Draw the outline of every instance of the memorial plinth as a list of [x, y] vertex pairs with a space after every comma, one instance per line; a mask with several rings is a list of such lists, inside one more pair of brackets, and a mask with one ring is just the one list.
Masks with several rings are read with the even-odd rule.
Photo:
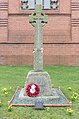
[[32, 71], [28, 72], [28, 73], [24, 87], [25, 88], [19, 89], [17, 89], [9, 104], [9, 105], [12, 104], [12, 106], [35, 106], [35, 109], [44, 109], [44, 106], [71, 106], [71, 105], [59, 88], [52, 88], [51, 84], [51, 80], [49, 75], [48, 72], [44, 71], [43, 68], [43, 47], [42, 28], [47, 22], [47, 15], [44, 15], [46, 14], [42, 12], [42, 8], [41, 5], [36, 5], [36, 7], [35, 12], [30, 15], [29, 17], [29, 21], [35, 29], [34, 38], [34, 52], [33, 50], [34, 56], [34, 67]]
[[[34, 52], [33, 50], [34, 56], [34, 70], [29, 72], [27, 76], [27, 80], [26, 80], [24, 88], [22, 89], [19, 95], [19, 98], [22, 99], [28, 98], [32, 100], [33, 99], [35, 98], [38, 99], [41, 97], [43, 99], [50, 98], [48, 99], [58, 98], [59, 98], [59, 97], [56, 92], [56, 91], [52, 89], [51, 84], [51, 80], [49, 74], [45, 71], [43, 69], [43, 47], [42, 28], [47, 22], [48, 16], [44, 14], [46, 13], [42, 12], [42, 8], [41, 5], [36, 5], [36, 7], [35, 12], [30, 15], [29, 16], [29, 24], [30, 22], [35, 29], [34, 38]], [[26, 91], [26, 87], [30, 84], [32, 83], [37, 84], [40, 88], [40, 92], [38, 96], [37, 97], [33, 97], [31, 98], [27, 96]]]

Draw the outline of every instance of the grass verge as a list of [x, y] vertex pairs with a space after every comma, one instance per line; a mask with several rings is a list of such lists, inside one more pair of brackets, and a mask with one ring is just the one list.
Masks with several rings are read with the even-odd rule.
[[[0, 100], [2, 104], [1, 103], [0, 110], [0, 119], [71, 119], [79, 119], [79, 98], [74, 101], [72, 109], [74, 110], [72, 115], [70, 117], [67, 112], [67, 107], [50, 107], [45, 109], [47, 110], [41, 110], [43, 111], [38, 110], [34, 110], [34, 108], [32, 107], [13, 107], [13, 110], [10, 112], [8, 112], [7, 106], [9, 101], [14, 93], [17, 87], [23, 87], [26, 80], [27, 73], [34, 68], [31, 67], [33, 66], [0, 66]], [[45, 65], [44, 70], [48, 72], [51, 78], [51, 81], [53, 85], [53, 87], [60, 87], [63, 92], [67, 98], [71, 101], [71, 97], [73, 94], [73, 92], [79, 92], [79, 67], [65, 66], [46, 66]], [[5, 88], [7, 88], [8, 95], [5, 95], [2, 90]], [[68, 87], [71, 87], [71, 91], [68, 90]]]

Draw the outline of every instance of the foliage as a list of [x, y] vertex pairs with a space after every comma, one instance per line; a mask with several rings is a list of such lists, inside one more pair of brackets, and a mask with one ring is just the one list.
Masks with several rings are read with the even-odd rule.
[[70, 108], [68, 108], [67, 111], [69, 115], [70, 116], [71, 116], [74, 110], [73, 110]]
[[12, 105], [9, 105], [8, 108], [8, 112], [11, 112], [12, 110]]
[[[49, 74], [51, 78], [52, 83], [52, 87], [60, 87], [60, 88], [68, 99], [74, 103], [72, 104], [74, 105], [70, 108], [66, 107], [46, 107], [46, 109], [41, 111], [39, 110], [35, 110], [34, 107], [13, 107], [11, 106], [7, 108], [8, 102], [10, 100], [14, 93], [17, 87], [23, 87], [25, 83], [27, 74], [29, 71], [33, 69], [32, 66], [0, 66], [0, 119], [34, 119], [69, 119], [69, 115], [70, 117], [71, 115], [72, 119], [79, 119], [79, 106], [78, 93], [76, 92], [79, 92], [79, 67], [75, 67], [69, 66], [71, 67], [65, 66], [48, 66], [44, 67], [44, 71], [45, 69]], [[75, 100], [73, 101], [72, 98], [73, 97], [75, 97]], [[10, 111], [7, 109], [10, 108]], [[7, 95], [4, 94], [8, 93], [7, 94]], [[70, 87], [72, 88], [67, 88]]]
[[0, 107], [2, 107], [2, 101], [0, 99]]

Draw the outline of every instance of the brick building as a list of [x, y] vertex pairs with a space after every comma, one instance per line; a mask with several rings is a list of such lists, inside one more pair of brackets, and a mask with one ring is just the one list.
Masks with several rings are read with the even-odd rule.
[[32, 65], [33, 63], [33, 53], [34, 33], [34, 29], [29, 22], [28, 15], [34, 11], [35, 4], [39, 4], [39, 3], [43, 5], [43, 8], [45, 12], [48, 16], [48, 23], [44, 26], [43, 31], [44, 54], [44, 65], [79, 65], [79, 1], [77, 0], [27, 0], [0, 0], [0, 65]]

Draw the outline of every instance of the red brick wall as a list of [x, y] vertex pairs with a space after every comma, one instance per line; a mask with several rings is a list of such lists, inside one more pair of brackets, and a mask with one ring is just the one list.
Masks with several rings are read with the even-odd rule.
[[7, 42], [8, 34], [8, 4], [7, 0], [0, 0], [0, 42]]
[[79, 43], [79, 4], [78, 6], [79, 2], [78, 0], [72, 0], [72, 17], [71, 15], [72, 19], [72, 22], [71, 20], [72, 24], [72, 42], [77, 43]]
[[[48, 16], [48, 23], [44, 26], [43, 30], [43, 34], [44, 52], [44, 65], [79, 65], [79, 9], [77, 5], [78, 4], [78, 0], [60, 0], [59, 8], [60, 9], [56, 11], [50, 10], [44, 10]], [[0, 7], [0, 65], [33, 65], [33, 53], [34, 33], [34, 29], [30, 23], [29, 25], [29, 21], [28, 16], [34, 10], [30, 11], [29, 10], [25, 11], [21, 11], [20, 8], [20, 0], [11, 0], [0, 0], [0, 4], [1, 4], [5, 7]]]

